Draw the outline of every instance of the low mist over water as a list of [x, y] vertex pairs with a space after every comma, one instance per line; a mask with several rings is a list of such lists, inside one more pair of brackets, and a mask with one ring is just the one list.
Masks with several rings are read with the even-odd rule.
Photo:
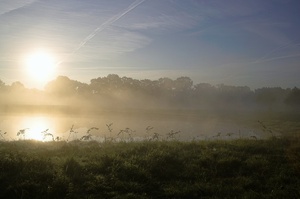
[[[254, 135], [258, 138], [264, 138], [269, 136], [262, 132], [259, 125], [251, 120], [246, 124], [242, 124], [235, 121], [218, 118], [205, 118], [200, 112], [198, 115], [186, 112], [184, 116], [176, 113], [172, 115], [165, 114], [157, 112], [158, 113], [136, 113], [132, 115], [117, 113], [113, 113], [105, 115], [87, 115], [83, 116], [77, 115], [58, 115], [52, 114], [48, 115], [42, 114], [31, 114], [27, 115], [23, 114], [5, 115], [1, 115], [0, 120], [1, 127], [6, 133], [3, 139], [11, 140], [26, 139], [51, 140], [51, 137], [43, 138], [42, 132], [49, 129], [47, 132], [52, 134], [56, 139], [57, 135], [61, 140], [73, 140], [82, 138], [90, 128], [95, 127], [99, 129], [91, 131], [92, 139], [101, 141], [106, 137], [113, 137], [123, 139], [143, 140], [152, 138], [154, 133], [158, 133], [160, 139], [197, 140], [220, 139], [249, 138]], [[120, 136], [120, 131], [130, 128], [132, 132], [130, 136], [126, 134]], [[26, 128], [25, 135], [17, 137], [17, 132]], [[70, 134], [70, 130], [72, 127], [76, 133]], [[111, 133], [108, 127], [108, 125], [111, 125]], [[174, 132], [174, 136], [170, 135]]]
[[300, 0], [250, 0], [246, 1], [202, 0], [47, 0], [0, 0], [0, 199], [69, 198], [138, 198], [142, 199], [165, 198], [272, 198], [300, 198], [300, 49]]
[[[9, 86], [2, 83], [0, 90], [1, 99], [0, 103], [1, 111], [0, 120], [1, 140], [35, 139], [47, 141], [55, 139], [69, 141], [79, 139], [84, 139], [88, 134], [88, 139], [102, 141], [108, 138], [126, 141], [132, 140], [163, 139], [194, 140], [227, 139], [236, 139], [240, 138], [259, 139], [267, 138], [271, 136], [279, 136], [297, 131], [299, 126], [298, 112], [299, 108], [299, 89], [263, 88], [252, 90], [247, 87], [220, 85], [215, 86], [205, 83], [194, 85], [192, 80], [188, 77], [181, 77], [174, 80], [167, 78], [161, 78], [157, 80], [138, 80], [126, 77], [120, 77], [116, 74], [92, 79], [90, 84], [82, 83], [62, 76], [53, 81], [48, 83], [44, 91], [25, 88], [20, 82], [16, 82]], [[286, 127], [293, 126], [289, 132], [283, 132], [282, 126]]]

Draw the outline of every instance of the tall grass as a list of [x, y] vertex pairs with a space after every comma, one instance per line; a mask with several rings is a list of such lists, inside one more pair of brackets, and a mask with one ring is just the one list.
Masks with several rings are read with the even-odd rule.
[[0, 198], [300, 198], [300, 141], [295, 139], [280, 139], [272, 138], [267, 140], [253, 140], [247, 139], [180, 142], [176, 140], [168, 140], [152, 141], [146, 140], [138, 142], [98, 142], [94, 141], [84, 142], [48, 142], [24, 141], [0, 142]]

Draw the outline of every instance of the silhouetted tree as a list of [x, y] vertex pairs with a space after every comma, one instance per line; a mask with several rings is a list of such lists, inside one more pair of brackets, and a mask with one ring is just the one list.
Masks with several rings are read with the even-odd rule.
[[197, 84], [194, 86], [195, 92], [202, 94], [202, 93], [206, 94], [210, 93], [214, 93], [216, 92], [216, 88], [210, 84], [208, 83], [200, 83], [198, 84]]
[[140, 81], [140, 86], [141, 90], [147, 93], [148, 94], [156, 94], [158, 90], [159, 86], [158, 85], [158, 81], [152, 81], [148, 79], [145, 79]]
[[268, 105], [272, 105], [276, 103], [283, 102], [286, 97], [287, 93], [287, 91], [286, 90], [279, 87], [276, 87], [272, 88], [263, 88], [257, 89], [255, 90], [255, 94], [256, 102], [259, 104]]
[[121, 78], [123, 85], [122, 89], [134, 91], [137, 91], [142, 89], [140, 81], [132, 78], [126, 77], [125, 76]]
[[218, 84], [220, 85], [217, 85], [218, 96], [217, 97], [219, 101], [225, 104], [229, 104], [234, 105], [240, 104], [243, 104], [251, 102], [253, 97], [253, 93], [249, 87], [245, 86], [230, 86], [222, 84]]
[[165, 77], [164, 78], [160, 78], [158, 81], [158, 85], [161, 90], [164, 91], [170, 91], [175, 89], [175, 85], [173, 80], [169, 78]]
[[122, 80], [118, 75], [114, 74], [110, 74], [106, 77], [100, 77], [91, 80], [90, 87], [94, 94], [110, 94], [114, 91], [120, 90], [123, 84]]
[[25, 87], [21, 82], [17, 81], [15, 82], [13, 82], [10, 87], [10, 90], [16, 92], [20, 92], [25, 91]]
[[6, 86], [4, 82], [1, 80], [0, 81], [0, 91], [5, 91], [6, 90]]
[[49, 93], [56, 94], [62, 96], [68, 96], [70, 95], [88, 93], [90, 90], [88, 85], [84, 83], [79, 82], [74, 80], [72, 80], [65, 76], [60, 76], [55, 79], [55, 80], [50, 82], [45, 86], [45, 90]]
[[[295, 106], [300, 104], [299, 99], [299, 89], [295, 87], [294, 89], [283, 89], [279, 87], [271, 88], [260, 88], [253, 91], [248, 86], [232, 86], [221, 84], [216, 86], [206, 83], [202, 83], [194, 85], [190, 77], [180, 77], [174, 80], [167, 77], [160, 78], [156, 80], [145, 79], [141, 80], [135, 79], [128, 77], [121, 77], [115, 74], [110, 74], [105, 77], [99, 77], [91, 80], [89, 85], [69, 78], [65, 76], [60, 76], [46, 85], [45, 89], [46, 93], [51, 93], [47, 95], [42, 91], [30, 89], [26, 89], [21, 82], [13, 82], [10, 86], [6, 86], [4, 82], [0, 80], [1, 100], [7, 102], [7, 99], [22, 99], [22, 103], [30, 99], [39, 99], [46, 96], [50, 101], [53, 94], [57, 97], [72, 96], [75, 103], [84, 101], [77, 100], [74, 96], [83, 97], [88, 104], [94, 105], [100, 102], [103, 104], [116, 104], [114, 100], [118, 100], [125, 106], [127, 101], [129, 106], [133, 104], [137, 106], [139, 102], [149, 102], [153, 105], [168, 106], [176, 106], [191, 107], [191, 105], [195, 107], [229, 107], [229, 108], [242, 106], [252, 108], [256, 105], [263, 107], [272, 108], [274, 107], [279, 108], [286, 104]], [[23, 98], [18, 96], [27, 96]], [[3, 92], [4, 90], [9, 92]]]
[[0, 88], [4, 87], [5, 85], [5, 84], [0, 78]]
[[300, 106], [300, 89], [299, 89], [296, 87], [294, 87], [289, 93], [286, 98], [285, 101], [286, 104], [294, 106]]
[[172, 90], [173, 94], [176, 104], [185, 105], [192, 105], [191, 102], [191, 98], [193, 90], [192, 91], [193, 81], [188, 77], [180, 77], [175, 80], [174, 81], [174, 86]]
[[273, 94], [269, 88], [261, 88], [263, 89], [259, 89], [255, 90], [256, 102], [259, 104], [271, 106], [272, 105], [276, 102], [276, 98], [274, 94]]
[[187, 77], [181, 77], [177, 78], [174, 82], [176, 92], [177, 91], [186, 92], [191, 90], [193, 85], [193, 80], [192, 82], [191, 78]]
[[115, 90], [120, 89], [122, 85], [122, 81], [120, 77], [118, 75], [114, 74], [110, 74], [105, 78], [104, 76], [103, 80], [106, 80], [107, 88], [110, 90]]
[[205, 105], [215, 103], [213, 102], [217, 101], [216, 94], [216, 87], [211, 85], [212, 84], [206, 83], [201, 83], [194, 85], [193, 92], [194, 104], [199, 105]]

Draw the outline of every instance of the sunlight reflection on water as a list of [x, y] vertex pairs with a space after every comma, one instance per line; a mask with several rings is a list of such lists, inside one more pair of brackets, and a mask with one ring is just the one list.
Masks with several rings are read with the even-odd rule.
[[30, 139], [42, 141], [43, 140], [47, 140], [46, 136], [45, 138], [43, 132], [47, 131], [51, 125], [48, 118], [40, 116], [35, 116], [31, 117], [26, 117], [21, 120], [20, 125], [21, 126], [26, 128], [26, 139]]
[[[246, 126], [232, 122], [221, 121], [217, 119], [187, 119], [179, 117], [168, 118], [152, 117], [127, 116], [121, 115], [113, 115], [109, 116], [105, 115], [80, 116], [54, 115], [16, 115], [0, 116], [0, 128], [1, 132], [6, 132], [4, 139], [8, 140], [31, 139], [43, 141], [49, 141], [58, 137], [62, 140], [71, 141], [69, 140], [79, 139], [86, 135], [89, 128], [95, 127], [100, 129], [89, 131], [93, 139], [101, 141], [105, 137], [117, 137], [120, 132], [121, 131], [127, 128], [133, 130], [131, 136], [136, 140], [140, 140], [147, 137], [151, 137], [154, 133], [158, 133], [161, 139], [167, 138], [167, 133], [180, 131], [180, 133], [176, 134], [176, 139], [185, 140], [200, 139], [198, 140], [223, 139], [229, 139], [244, 138], [254, 136], [257, 138], [264, 138], [265, 136], [261, 131], [253, 126], [249, 125]], [[151, 131], [147, 133], [146, 128], [149, 126], [154, 127]], [[18, 136], [16, 135], [21, 130], [25, 130], [25, 133]], [[112, 123], [111, 127], [112, 131], [110, 132], [107, 125]], [[70, 134], [70, 130], [73, 125], [74, 132]]]
[[44, 116], [40, 115], [11, 115], [3, 117], [5, 116], [0, 117], [0, 130], [7, 132], [7, 135], [5, 135], [7, 140], [16, 140], [29, 139], [41, 141], [47, 141], [49, 140], [46, 135], [46, 138], [44, 133], [45, 133], [51, 129], [52, 133], [54, 130], [54, 120], [49, 117]]

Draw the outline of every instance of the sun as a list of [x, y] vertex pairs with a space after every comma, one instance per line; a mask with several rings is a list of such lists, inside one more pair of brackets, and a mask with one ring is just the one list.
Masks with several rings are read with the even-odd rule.
[[56, 65], [54, 57], [49, 53], [43, 50], [38, 50], [26, 56], [25, 64], [28, 75], [36, 81], [41, 82], [45, 82], [50, 80], [54, 75], [56, 67]]

